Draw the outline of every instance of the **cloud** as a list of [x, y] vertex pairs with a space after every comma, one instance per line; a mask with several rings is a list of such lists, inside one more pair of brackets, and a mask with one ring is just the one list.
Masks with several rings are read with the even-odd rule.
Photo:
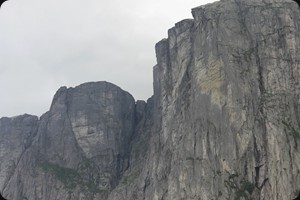
[[61, 86], [73, 87], [84, 82], [105, 80], [114, 83], [130, 93], [137, 99], [146, 99], [152, 95], [152, 67], [156, 64], [154, 48], [155, 43], [167, 36], [167, 30], [180, 20], [191, 17], [190, 8], [213, 1], [179, 0], [128, 0], [124, 1], [116, 0], [105, 1], [101, 0], [91, 0], [87, 1], [75, 0], [11, 0], [4, 3], [0, 10], [0, 89], [1, 93], [0, 104], [0, 116], [12, 116], [27, 113], [40, 115], [48, 110], [55, 91]]

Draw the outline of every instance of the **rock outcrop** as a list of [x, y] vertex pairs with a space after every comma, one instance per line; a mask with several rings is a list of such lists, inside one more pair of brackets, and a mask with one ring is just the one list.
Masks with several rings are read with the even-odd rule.
[[50, 111], [45, 114], [41, 117], [36, 135], [30, 147], [24, 151], [16, 167], [15, 172], [11, 177], [4, 189], [4, 196], [10, 199], [106, 199], [108, 192], [118, 184], [118, 181], [123, 173], [128, 168], [129, 160], [129, 145], [134, 132], [135, 112], [135, 102], [132, 96], [118, 87], [112, 84], [104, 82], [90, 83], [81, 85], [75, 88], [68, 88], [63, 87], [59, 89], [54, 98]]
[[183, 20], [170, 29], [167, 38], [156, 44], [157, 64], [154, 68], [154, 95], [147, 102], [134, 100], [130, 94], [107, 82], [89, 83], [73, 88], [62, 88], [56, 93], [50, 110], [40, 118], [26, 115], [11, 119], [3, 117], [0, 121], [1, 148], [0, 157], [0, 189], [8, 199], [41, 199], [54, 200], [67, 199], [90, 200], [94, 199], [123, 200], [176, 200], [247, 199], [274, 200], [291, 199], [297, 196], [300, 190], [300, 53], [300, 10], [296, 2], [289, 0], [224, 0], [192, 9], [193, 19]]
[[155, 125], [150, 145], [149, 157], [142, 174], [135, 183], [122, 193], [118, 190], [110, 195], [110, 200], [131, 199], [163, 200], [168, 199], [203, 200], [220, 199], [249, 199], [274, 200], [291, 199], [296, 196], [300, 186], [299, 121], [299, 83], [300, 79], [299, 24], [300, 15], [299, 8], [295, 2], [286, 0], [251, 1], [241, 0], [226, 0], [192, 9], [194, 19], [181, 21], [173, 28], [169, 30], [168, 38], [161, 41], [156, 45], [157, 64], [154, 68], [154, 97]]
[[22, 155], [31, 144], [33, 140], [37, 130], [38, 124], [38, 117], [27, 115], [17, 116], [19, 117], [9, 118], [4, 117], [0, 119], [0, 179], [0, 188], [4, 188], [9, 180], [10, 176], [13, 174], [16, 167]]

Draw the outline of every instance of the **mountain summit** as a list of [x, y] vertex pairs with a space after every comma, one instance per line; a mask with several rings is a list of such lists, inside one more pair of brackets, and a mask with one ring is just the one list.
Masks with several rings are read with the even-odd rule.
[[155, 45], [157, 64], [154, 68], [154, 95], [147, 102], [135, 100], [129, 93], [110, 83], [104, 82], [85, 83], [74, 88], [61, 87], [54, 97], [50, 110], [39, 118], [28, 115], [0, 119], [0, 189], [7, 199], [76, 200], [214, 200], [232, 199], [281, 200], [295, 199], [299, 193], [300, 187], [300, 32], [300, 9], [294, 0], [223, 0], [214, 3], [192, 9], [193, 18], [181, 21], [168, 31], [168, 38], [162, 40]]

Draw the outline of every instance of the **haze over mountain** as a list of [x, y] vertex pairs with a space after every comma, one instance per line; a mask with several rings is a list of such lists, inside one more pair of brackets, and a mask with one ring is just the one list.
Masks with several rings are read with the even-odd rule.
[[239, 200], [285, 200], [297, 198], [300, 190], [300, 82], [300, 9], [296, 2], [289, 0], [223, 0], [209, 5], [197, 7], [192, 10], [193, 18], [180, 21], [168, 31], [168, 37], [157, 43], [155, 47], [157, 63], [153, 69], [153, 84], [154, 94], [147, 101], [135, 100], [132, 95], [114, 84], [103, 81], [84, 83], [75, 87], [62, 87], [56, 92], [49, 110], [42, 116], [22, 115], [11, 118], [0, 118], [0, 190], [7, 199], [22, 200], [59, 200], [63, 199], [80, 200], [222, 200], [230, 199]]
[[154, 46], [156, 42], [167, 35], [167, 29], [171, 27], [179, 20], [192, 17], [190, 11], [192, 7], [207, 3], [214, 0], [151, 0], [131, 0], [123, 1], [113, 0], [107, 1], [91, 0], [87, 1], [77, 0], [28, 0], [24, 1], [18, 0], [9, 0], [2, 5], [0, 15], [0, 89], [1, 93], [0, 106], [0, 117], [9, 117], [26, 113], [40, 116], [48, 110], [53, 95], [60, 86], [74, 87], [84, 82], [103, 80], [115, 83], [124, 89], [131, 92], [136, 99], [146, 99], [153, 94], [152, 83], [152, 67], [156, 64]]

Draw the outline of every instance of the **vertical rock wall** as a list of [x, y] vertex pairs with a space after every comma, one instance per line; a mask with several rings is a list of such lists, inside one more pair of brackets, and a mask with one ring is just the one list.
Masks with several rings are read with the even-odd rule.
[[1, 118], [0, 121], [0, 164], [0, 187], [2, 191], [11, 177], [14, 173], [17, 165], [24, 151], [30, 146], [37, 131], [38, 123], [38, 118], [34, 116], [26, 115], [10, 118]]
[[300, 8], [293, 0], [223, 0], [204, 6], [194, 8], [192, 12], [194, 19], [183, 20], [170, 29], [167, 38], [156, 44], [157, 64], [154, 68], [154, 96], [147, 101], [135, 101], [130, 94], [107, 82], [87, 83], [74, 88], [62, 88], [56, 93], [50, 110], [40, 118], [26, 115], [10, 119], [4, 118], [0, 119], [0, 189], [8, 199], [87, 200], [95, 199], [122, 200], [173, 200], [250, 199], [271, 200], [293, 199], [300, 190], [300, 101], [300, 30]]
[[178, 23], [169, 32], [168, 38], [163, 40], [156, 45], [157, 59], [158, 64], [154, 69], [154, 93], [159, 120], [155, 125], [158, 136], [154, 136], [148, 170], [150, 185], [145, 189], [146, 199], [248, 199], [292, 199], [300, 188], [299, 165], [299, 95], [299, 59], [299, 21], [300, 15], [299, 8], [294, 1], [272, 0], [265, 1], [227, 0], [193, 9], [194, 20], [185, 20]]
[[4, 189], [4, 195], [9, 199], [46, 199], [50, 200], [67, 199], [106, 199], [109, 192], [117, 185], [120, 178], [124, 171], [128, 168], [129, 160], [130, 141], [134, 131], [135, 109], [135, 102], [132, 96], [115, 85], [105, 82], [98, 82], [96, 83], [87, 83], [74, 88], [61, 88], [55, 95], [50, 111], [43, 115], [40, 120], [37, 134], [32, 144], [28, 150], [24, 151], [13, 175]]

